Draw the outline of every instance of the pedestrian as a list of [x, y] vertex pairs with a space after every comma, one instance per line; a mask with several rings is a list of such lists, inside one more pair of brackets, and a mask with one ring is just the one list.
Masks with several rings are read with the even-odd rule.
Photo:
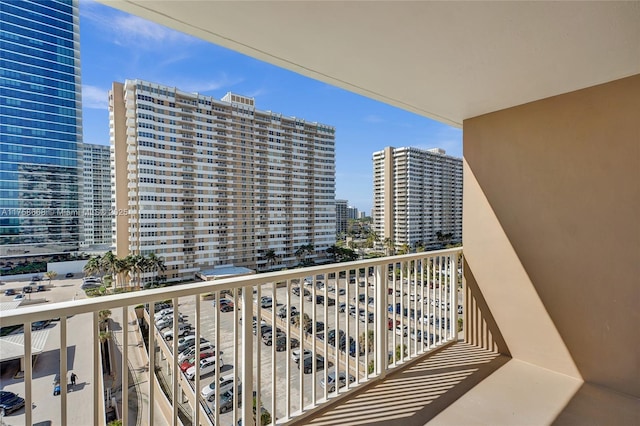
[[73, 386], [77, 385], [76, 384], [77, 375], [74, 373], [72, 373], [70, 379], [71, 377], [71, 385]]

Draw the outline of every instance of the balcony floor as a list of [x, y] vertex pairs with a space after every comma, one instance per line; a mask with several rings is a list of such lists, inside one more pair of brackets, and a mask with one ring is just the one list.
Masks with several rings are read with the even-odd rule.
[[508, 362], [510, 358], [463, 343], [455, 343], [444, 348], [431, 355], [416, 361], [400, 371], [390, 374], [382, 382], [369, 386], [353, 395], [339, 401], [323, 410], [312, 419], [305, 419], [305, 424], [318, 425], [386, 425], [421, 426], [428, 422], [448, 406], [493, 372]]
[[544, 425], [548, 424], [569, 425], [602, 424], [640, 425], [640, 400], [616, 393], [602, 387], [586, 384], [579, 380], [458, 341], [432, 355], [418, 360], [403, 370], [390, 374], [382, 382], [371, 385], [324, 408], [313, 417], [304, 419], [304, 424], [317, 425], [400, 425], [404, 426], [441, 425]]

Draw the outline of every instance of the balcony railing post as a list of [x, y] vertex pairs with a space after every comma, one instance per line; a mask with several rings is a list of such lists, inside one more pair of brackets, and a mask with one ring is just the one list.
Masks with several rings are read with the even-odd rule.
[[375, 311], [376, 329], [374, 342], [376, 347], [375, 372], [379, 379], [384, 378], [388, 365], [387, 354], [388, 350], [387, 335], [387, 325], [388, 321], [387, 310], [387, 291], [388, 286], [387, 279], [387, 275], [383, 269], [383, 266], [379, 265], [375, 267]]
[[[241, 332], [242, 336], [242, 375], [241, 379], [242, 387], [242, 416], [243, 424], [248, 425], [253, 424], [253, 344], [252, 323], [253, 313], [252, 287], [244, 287], [242, 290], [242, 328]], [[257, 317], [257, 331], [260, 331], [260, 317]], [[259, 407], [256, 412], [260, 412]]]

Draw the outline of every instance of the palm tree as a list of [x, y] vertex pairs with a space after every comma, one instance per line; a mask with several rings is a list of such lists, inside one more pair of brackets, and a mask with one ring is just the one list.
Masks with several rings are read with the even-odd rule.
[[268, 265], [272, 267], [275, 263], [277, 258], [277, 256], [274, 249], [268, 249], [264, 254], [264, 259], [267, 261]]
[[49, 280], [49, 284], [51, 284], [51, 280], [57, 276], [58, 275], [57, 272], [53, 271], [48, 271], [43, 275]]
[[116, 282], [114, 287], [117, 287], [117, 282], [120, 281], [121, 287], [124, 288], [126, 283], [127, 274], [128, 274], [132, 267], [128, 257], [123, 259], [116, 259], [115, 271], [116, 273]]
[[100, 257], [96, 256], [92, 256], [87, 262], [84, 267], [83, 270], [86, 275], [101, 275], [101, 272], [103, 268], [101, 264], [101, 261]]
[[100, 261], [101, 266], [103, 270], [111, 275], [112, 283], [115, 287], [116, 281], [117, 263], [118, 259], [111, 251], [107, 251], [102, 257]]
[[[304, 313], [303, 315], [302, 324], [303, 331], [305, 331], [309, 329], [312, 323], [312, 321], [308, 314]], [[296, 327], [300, 327], [300, 315], [297, 315], [293, 317], [293, 325]]]
[[300, 264], [304, 266], [308, 265], [309, 261], [306, 257], [314, 252], [314, 248], [313, 244], [304, 244], [306, 245], [302, 245], [298, 248], [294, 254], [295, 254], [296, 258], [298, 258]]
[[305, 257], [306, 251], [306, 249], [304, 245], [302, 245], [296, 250], [294, 254], [300, 264], [301, 264], [305, 263], [303, 262]]
[[[372, 352], [374, 348], [374, 332], [373, 330], [369, 330], [368, 329], [367, 334], [368, 339], [366, 343], [367, 352]], [[359, 344], [360, 348], [365, 348], [365, 334], [363, 331], [359, 337]]]
[[384, 244], [387, 250], [387, 256], [393, 255], [393, 254], [395, 250], [395, 244], [394, 240], [388, 237], [384, 239]]
[[339, 247], [335, 245], [333, 245], [326, 249], [326, 253], [330, 256], [332, 257], [334, 263], [338, 262], [338, 259]]
[[166, 267], [162, 258], [158, 257], [153, 253], [150, 253], [147, 257], [148, 268], [155, 273], [154, 281], [158, 281], [158, 275], [163, 272], [166, 271]]
[[138, 253], [137, 255], [131, 256], [131, 262], [132, 270], [134, 274], [134, 278], [137, 277], [136, 284], [139, 289], [141, 285], [141, 280], [143, 271], [148, 267], [148, 259]]
[[398, 254], [402, 255], [403, 254], [407, 254], [410, 252], [410, 248], [408, 244], [406, 244], [406, 243], [402, 245], [398, 252]]

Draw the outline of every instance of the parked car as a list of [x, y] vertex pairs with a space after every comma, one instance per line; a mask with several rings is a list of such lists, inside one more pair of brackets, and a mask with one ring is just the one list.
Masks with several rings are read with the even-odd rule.
[[174, 307], [170, 306], [155, 311], [155, 319], [157, 320], [165, 316], [169, 315], [173, 315], [173, 308]]
[[73, 278], [74, 276], [74, 274], [70, 272], [65, 274], [65, 278]]
[[37, 275], [36, 275], [34, 276], [33, 276], [31, 280], [34, 281], [41, 281], [41, 277]]
[[[180, 362], [180, 368], [182, 372], [185, 372], [190, 368], [194, 366], [196, 361], [196, 358], [197, 357], [193, 356]], [[200, 359], [200, 360], [214, 356], [216, 354], [213, 352], [208, 351], [206, 352], [201, 352], [199, 357], [197, 358]]]
[[[183, 336], [189, 332], [191, 331], [191, 325], [189, 324], [179, 324], [178, 329], [177, 336]], [[173, 328], [170, 328], [162, 333], [162, 337], [166, 340], [171, 340], [175, 337], [174, 334]]]
[[278, 309], [277, 315], [281, 318], [285, 318], [288, 315], [293, 316], [298, 314], [298, 310], [295, 306], [291, 306], [288, 310], [286, 305], [284, 305]]
[[354, 296], [352, 300], [355, 304], [355, 302], [362, 303], [366, 303], [364, 302], [368, 299], [367, 298], [366, 294], [360, 294], [356, 297], [358, 298], [355, 297]]
[[[264, 333], [262, 337], [263, 343], [267, 345], [267, 346], [271, 346], [273, 343], [273, 333]], [[278, 338], [282, 337], [286, 339], [286, 333], [277, 331], [276, 334], [276, 338]]]
[[[202, 376], [214, 372], [216, 365], [220, 368], [224, 365], [223, 361], [221, 356], [213, 356], [200, 360], [200, 375]], [[194, 379], [196, 371], [195, 365], [188, 369], [185, 373], [186, 377], [190, 380]]]
[[[172, 315], [168, 315], [159, 319], [156, 319], [156, 325], [159, 330], [161, 330], [164, 328], [172, 326], [174, 321], [174, 317]], [[182, 323], [186, 322], [185, 318], [181, 315], [179, 315], [178, 318], [178, 323]]]
[[[300, 359], [300, 350], [293, 350], [291, 354], [291, 357], [292, 359], [296, 364], [299, 363]], [[305, 349], [304, 352], [304, 357], [310, 356], [312, 352], [308, 349]]]
[[[219, 395], [222, 395], [227, 392], [233, 390], [234, 376], [232, 375], [227, 375], [219, 378], [219, 382], [218, 386], [219, 390]], [[215, 379], [213, 382], [206, 386], [202, 388], [201, 393], [202, 397], [208, 401], [213, 401], [215, 393], [216, 384]], [[240, 383], [240, 381], [237, 382]]]
[[[320, 381], [321, 388], [327, 386], [329, 392], [334, 392], [336, 389], [336, 385], [338, 389], [346, 386], [347, 382], [347, 373], [343, 372], [338, 373], [338, 377], [336, 380], [336, 375], [335, 371], [330, 371], [327, 376], [327, 381], [326, 385], [323, 377]], [[355, 382], [355, 377], [349, 373], [348, 377], [349, 383]]]
[[219, 304], [219, 308], [221, 312], [229, 312], [234, 310], [234, 304], [232, 300], [223, 298], [224, 299], [220, 299]]
[[263, 308], [271, 308], [272, 306], [273, 301], [272, 297], [268, 296], [262, 296], [260, 300], [260, 306]]
[[[315, 326], [315, 332], [317, 333], [323, 331], [325, 327], [324, 322], [320, 321], [316, 321]], [[310, 323], [305, 330], [305, 332], [311, 334], [313, 331], [313, 327], [312, 323]]]
[[406, 337], [408, 333], [408, 326], [397, 326], [395, 329], [395, 334], [401, 336]]
[[[196, 349], [194, 344], [194, 346], [190, 347], [179, 353], [178, 358], [178, 362], [182, 362], [190, 358], [194, 357], [196, 353]], [[201, 344], [200, 348], [200, 352], [214, 352], [215, 348], [214, 344], [208, 343]]]
[[0, 416], [4, 417], [5, 416], [25, 406], [25, 400], [14, 393], [9, 391], [0, 391]]
[[374, 315], [373, 312], [366, 311], [363, 309], [361, 309], [359, 315], [359, 317], [360, 321], [364, 322], [373, 323], [374, 319]]
[[25, 295], [23, 294], [18, 294], [12, 299], [15, 301], [21, 301], [25, 299]]
[[298, 339], [291, 337], [289, 338], [285, 335], [281, 336], [277, 336], [275, 346], [276, 351], [283, 351], [287, 349], [286, 344], [287, 346], [287, 341], [291, 342], [289, 344], [290, 348], [295, 348], [299, 347], [299, 343]]
[[[324, 358], [320, 355], [316, 355], [316, 357], [311, 356], [305, 357], [302, 363], [302, 370], [306, 374], [310, 374], [313, 370], [313, 365], [315, 361], [315, 367], [316, 371], [324, 368], [325, 363]], [[298, 363], [298, 367], [301, 368], [300, 365], [301, 363]]]
[[[230, 390], [220, 395], [220, 403], [218, 404], [218, 408], [220, 413], [225, 413], [233, 410], [234, 406], [234, 397], [233, 392], [234, 391]], [[238, 386], [238, 406], [240, 406], [241, 401], [240, 397], [242, 393], [242, 386]], [[214, 412], [216, 409], [216, 405], [215, 401], [211, 401], [211, 408]]]
[[46, 286], [44, 285], [38, 285], [36, 289], [37, 292], [46, 291]]
[[[184, 351], [189, 348], [194, 347], [196, 342], [196, 336], [194, 335], [188, 335], [183, 337], [178, 340], [178, 352], [180, 353]], [[202, 337], [200, 337], [201, 348], [203, 344], [208, 343], [208, 340]]]
[[39, 330], [43, 329], [47, 327], [51, 321], [49, 320], [43, 320], [41, 321], [37, 321], [32, 323], [32, 330]]
[[24, 286], [22, 290], [22, 292], [26, 294], [27, 293], [32, 293], [33, 289], [33, 287], [29, 286]]
[[[332, 346], [336, 346], [336, 329], [332, 329], [328, 331], [327, 336], [328, 344]], [[346, 335], [344, 331], [342, 330], [338, 330], [338, 343], [343, 345], [343, 347], [346, 340]]]
[[6, 289], [4, 293], [5, 296], [11, 296], [16, 294], [15, 289], [11, 288], [7, 289]]

